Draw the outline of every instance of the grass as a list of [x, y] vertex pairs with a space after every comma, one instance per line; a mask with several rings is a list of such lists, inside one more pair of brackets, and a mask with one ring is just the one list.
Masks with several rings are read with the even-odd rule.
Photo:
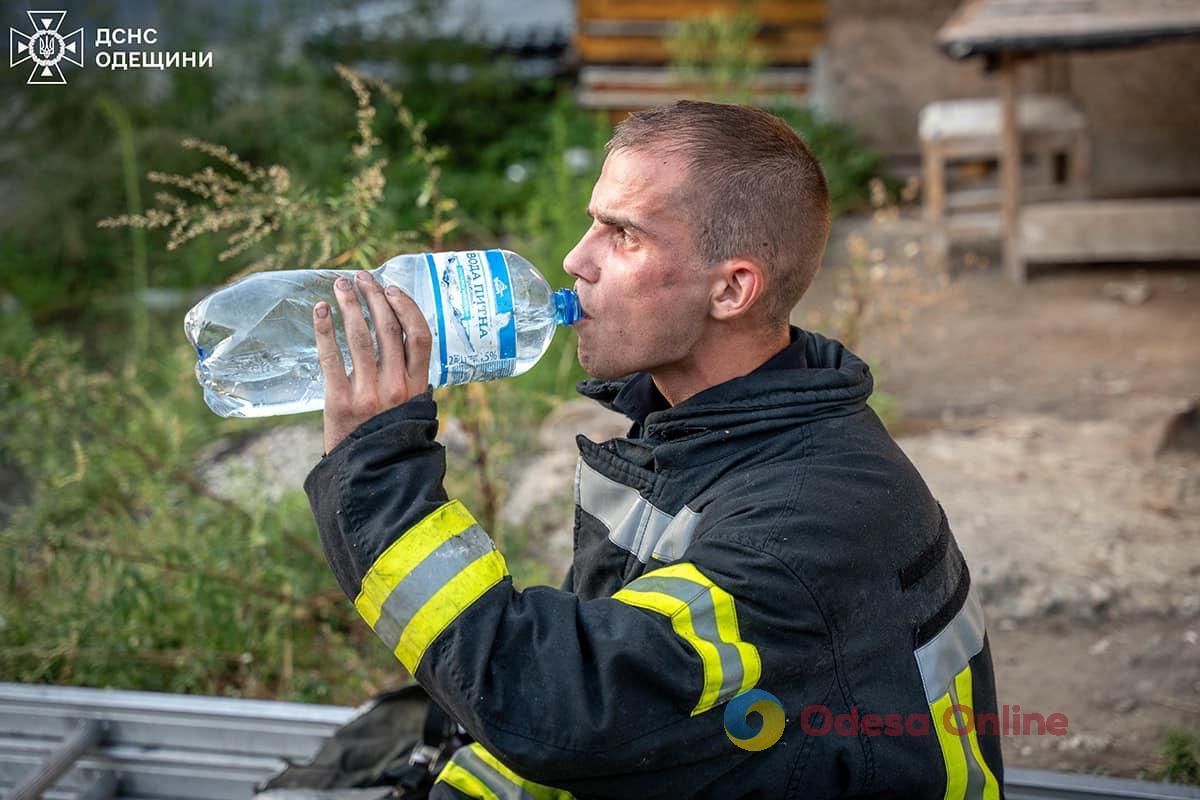
[[1157, 778], [1166, 782], [1194, 785], [1200, 785], [1200, 733], [1183, 729], [1169, 729], [1164, 732], [1160, 746], [1158, 760], [1160, 765], [1156, 771]]

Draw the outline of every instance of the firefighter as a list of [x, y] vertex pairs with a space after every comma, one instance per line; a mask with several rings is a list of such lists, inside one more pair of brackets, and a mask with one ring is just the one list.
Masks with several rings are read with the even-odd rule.
[[468, 509], [444, 490], [445, 450], [436, 442], [437, 410], [427, 383], [431, 335], [420, 309], [401, 292], [385, 291], [363, 273], [359, 285], [378, 331], [378, 359], [350, 280], [336, 288], [354, 369], [346, 375], [328, 304], [317, 304], [313, 317], [326, 385], [324, 428], [326, 453], [304, 483], [332, 572], [365, 621], [447, 714], [474, 738], [441, 768], [432, 798], [830, 798], [835, 797], [998, 798], [1003, 779], [998, 736], [972, 729], [972, 714], [997, 711], [993, 671], [980, 603], [944, 512], [867, 403], [873, 382], [866, 364], [835, 340], [789, 325], [790, 313], [816, 274], [829, 230], [829, 193], [820, 167], [802, 140], [780, 119], [751, 107], [684, 101], [631, 115], [615, 132], [587, 210], [592, 225], [564, 261], [587, 317], [577, 325], [579, 362], [593, 378], [578, 385], [580, 393], [630, 418], [628, 435], [600, 443], [579, 436], [573, 562], [561, 587], [514, 588], [503, 555]]

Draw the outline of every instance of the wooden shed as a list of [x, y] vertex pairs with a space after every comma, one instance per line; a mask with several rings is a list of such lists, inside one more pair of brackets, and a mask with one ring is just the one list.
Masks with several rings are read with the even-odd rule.
[[672, 70], [668, 39], [685, 19], [726, 14], [730, 19], [744, 9], [758, 24], [755, 41], [765, 61], [750, 90], [755, 101], [799, 105], [805, 102], [810, 82], [810, 66], [823, 38], [827, 0], [578, 0], [575, 46], [580, 65], [578, 101], [582, 107], [609, 111], [615, 119], [638, 109], [677, 99], [703, 97], [706, 88]]
[[1126, 48], [1171, 40], [1200, 38], [1200, 3], [1196, 0], [998, 0], [967, 0], [938, 33], [938, 42], [946, 54], [955, 59], [978, 57], [999, 68], [1001, 80], [998, 138], [1000, 147], [1002, 241], [1006, 270], [1018, 284], [1027, 280], [1029, 262], [1068, 263], [1191, 260], [1200, 259], [1200, 197], [1193, 193], [1186, 196], [1089, 199], [1081, 197], [1059, 202], [1028, 202], [1022, 189], [1024, 121], [1019, 115], [1019, 66], [1060, 51]]

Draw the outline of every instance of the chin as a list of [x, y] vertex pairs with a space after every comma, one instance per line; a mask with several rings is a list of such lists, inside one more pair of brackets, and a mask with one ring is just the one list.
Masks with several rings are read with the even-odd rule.
[[585, 363], [581, 360], [581, 365], [585, 371], [593, 378], [607, 381], [625, 377], [634, 373], [645, 371], [637, 368], [622, 368], [618, 366], [610, 364], [598, 364], [594, 365]]
[[580, 358], [580, 364], [583, 369], [590, 377], [603, 380], [609, 380], [614, 376], [600, 364], [594, 364], [585, 358]]
[[588, 375], [596, 379], [609, 380], [627, 375], [628, 371], [622, 372], [614, 369], [615, 365], [605, 362], [594, 357], [594, 354], [585, 351], [581, 343], [577, 353], [580, 365]]

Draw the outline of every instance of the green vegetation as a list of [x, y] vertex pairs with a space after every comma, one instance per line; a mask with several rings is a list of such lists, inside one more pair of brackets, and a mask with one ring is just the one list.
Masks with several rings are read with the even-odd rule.
[[719, 11], [685, 20], [679, 24], [667, 42], [674, 70], [689, 85], [700, 87], [706, 96], [726, 102], [758, 103], [786, 121], [800, 134], [822, 165], [829, 188], [832, 211], [836, 215], [868, 206], [870, 181], [883, 175], [883, 160], [880, 154], [866, 146], [851, 127], [823, 117], [808, 108], [797, 108], [782, 97], [759, 97], [754, 90], [754, 85], [765, 64], [765, 57], [754, 39], [762, 26], [746, 9], [735, 14]]
[[198, 404], [187, 347], [153, 347], [136, 384], [108, 371], [86, 367], [78, 345], [49, 333], [38, 338], [21, 359], [7, 354], [0, 363], [0, 424], [6, 432], [0, 458], [29, 478], [27, 493], [11, 511], [0, 535], [0, 613], [4, 628], [0, 665], [2, 679], [129, 687], [155, 690], [352, 700], [389, 666], [377, 647], [364, 646], [365, 632], [324, 568], [303, 494], [289, 493], [279, 503], [243, 508], [214, 494], [195, 474], [195, 454], [209, 441], [234, 429]]
[[[297, 61], [277, 61], [275, 33], [246, 24], [246, 46], [232, 46], [252, 81], [219, 84], [213, 71], [185, 70], [153, 75], [80, 71], [57, 93], [16, 92], [17, 70], [6, 76], [21, 107], [0, 122], [7, 148], [0, 158], [13, 197], [0, 240], [0, 491], [0, 679], [352, 703], [398, 680], [397, 665], [358, 619], [325, 567], [305, 497], [295, 489], [273, 499], [228, 500], [205, 483], [199, 470], [212, 442], [236, 441], [297, 420], [221, 420], [207, 410], [192, 374], [193, 354], [179, 330], [184, 306], [159, 310], [145, 302], [148, 287], [204, 291], [250, 270], [321, 266], [372, 267], [397, 251], [501, 244], [526, 254], [557, 287], [571, 282], [558, 265], [589, 224], [584, 211], [610, 129], [604, 119], [575, 108], [568, 87], [550, 79], [521, 79], [510, 64], [464, 42], [416, 38], [402, 47], [340, 34], [315, 43]], [[496, 520], [507, 472], [531, 450], [538, 423], [582, 378], [571, 336], [560, 336], [537, 368], [515, 380], [440, 393], [442, 410], [462, 423], [471, 453], [451, 463], [446, 488], [469, 505], [499, 540], [518, 583], [552, 582], [535, 539]], [[877, 162], [838, 127], [798, 113], [801, 130], [847, 165], [825, 161], [833, 185], [845, 186], [841, 208], [856, 204]], [[338, 59], [390, 67], [379, 72], [335, 67]], [[400, 75], [391, 85], [373, 75]]]
[[1169, 782], [1193, 785], [1200, 785], [1200, 733], [1181, 729], [1168, 729], [1164, 733], [1159, 752], [1159, 760], [1162, 766], [1158, 769], [1157, 778]]

